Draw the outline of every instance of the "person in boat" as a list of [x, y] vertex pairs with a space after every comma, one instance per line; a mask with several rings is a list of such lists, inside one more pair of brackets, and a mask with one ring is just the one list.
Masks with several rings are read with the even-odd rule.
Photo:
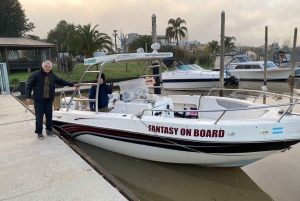
[[[101, 112], [109, 112], [108, 105], [109, 99], [108, 94], [112, 94], [112, 90], [113, 84], [107, 85], [105, 82], [105, 75], [102, 73], [101, 75], [100, 82], [98, 100], [98, 111]], [[96, 90], [97, 86], [92, 86], [89, 92], [89, 99], [95, 99], [96, 97]], [[90, 109], [91, 111], [95, 111], [95, 106], [96, 106], [95, 102], [90, 102]], [[97, 81], [98, 79], [98, 74], [97, 76]]]
[[80, 85], [68, 82], [60, 78], [55, 74], [51, 71], [52, 67], [52, 63], [48, 60], [42, 63], [41, 69], [31, 74], [28, 79], [26, 87], [25, 94], [27, 104], [30, 104], [31, 100], [31, 94], [33, 90], [33, 94], [34, 106], [36, 117], [36, 127], [35, 132], [39, 140], [45, 139], [42, 133], [43, 127], [43, 119], [44, 113], [46, 118], [46, 134], [49, 136], [54, 137], [56, 136], [52, 129], [52, 103], [55, 97], [55, 84], [64, 86], [77, 87]]

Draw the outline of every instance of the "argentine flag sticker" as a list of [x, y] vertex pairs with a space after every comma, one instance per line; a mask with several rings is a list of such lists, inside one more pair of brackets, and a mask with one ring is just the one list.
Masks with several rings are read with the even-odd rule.
[[272, 134], [283, 134], [283, 127], [277, 127], [275, 128], [272, 129]]

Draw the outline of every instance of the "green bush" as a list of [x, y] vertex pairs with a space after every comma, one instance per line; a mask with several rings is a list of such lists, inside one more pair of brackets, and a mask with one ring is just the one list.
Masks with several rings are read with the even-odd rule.
[[19, 79], [13, 78], [15, 79], [11, 79], [9, 83], [12, 87], [13, 86], [19, 85], [19, 81], [20, 83]]

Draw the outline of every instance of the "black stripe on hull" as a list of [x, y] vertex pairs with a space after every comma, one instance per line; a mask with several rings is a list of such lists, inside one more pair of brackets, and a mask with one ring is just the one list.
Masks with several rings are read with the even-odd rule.
[[[288, 148], [293, 145], [298, 143], [300, 140], [281, 141], [255, 142], [243, 143], [241, 142], [237, 143], [215, 142], [196, 141], [192, 141], [163, 137], [168, 140], [165, 140], [157, 136], [153, 136], [140, 133], [136, 133], [128, 132], [120, 130], [113, 130], [102, 128], [90, 127], [77, 124], [69, 124], [61, 122], [53, 121], [53, 127], [57, 130], [62, 134], [66, 135], [70, 135], [74, 138], [86, 134], [105, 138], [120, 141], [137, 144], [174, 150], [183, 151], [188, 151], [192, 152], [195, 151], [207, 153], [218, 153], [223, 154], [228, 153], [233, 154], [253, 152], [273, 151], [277, 151], [282, 150]], [[169, 142], [172, 141], [173, 143]]]

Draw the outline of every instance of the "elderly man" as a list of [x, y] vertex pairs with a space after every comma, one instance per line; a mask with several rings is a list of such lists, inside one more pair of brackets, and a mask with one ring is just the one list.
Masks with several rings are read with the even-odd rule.
[[43, 62], [41, 70], [37, 71], [30, 75], [27, 82], [26, 91], [25, 96], [26, 94], [26, 101], [29, 105], [31, 101], [31, 94], [33, 89], [33, 94], [34, 106], [36, 117], [36, 127], [35, 132], [39, 140], [45, 139], [42, 133], [43, 127], [43, 117], [45, 113], [46, 119], [46, 135], [54, 137], [56, 136], [52, 129], [52, 103], [54, 99], [55, 95], [55, 84], [64, 86], [77, 87], [80, 85], [68, 82], [58, 77], [51, 71], [52, 67], [52, 63], [48, 60]]

